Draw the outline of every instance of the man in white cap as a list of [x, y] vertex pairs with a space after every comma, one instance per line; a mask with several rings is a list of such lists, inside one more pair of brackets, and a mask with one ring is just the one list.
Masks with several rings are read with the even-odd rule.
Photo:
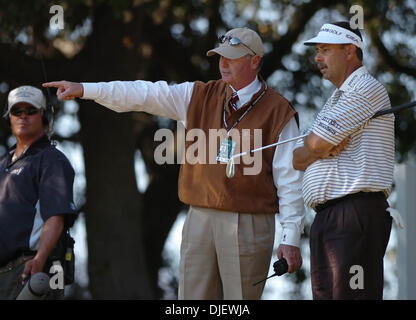
[[[16, 138], [16, 144], [0, 161], [0, 299], [15, 299], [22, 288], [22, 281], [34, 274], [43, 271], [48, 273], [52, 262], [49, 258], [58, 241], [63, 231], [72, 225], [76, 214], [76, 210], [73, 200], [73, 187], [74, 171], [66, 157], [51, 144], [46, 134], [50, 129], [52, 114], [48, 114], [45, 96], [40, 89], [30, 86], [21, 86], [11, 91], [8, 96], [8, 107], [4, 116], [9, 123], [13, 134]], [[48, 297], [55, 298], [62, 297], [63, 287], [49, 292]], [[66, 254], [62, 252], [60, 258]]]
[[[238, 28], [229, 31], [220, 38], [220, 45], [207, 53], [208, 57], [218, 53], [221, 79], [206, 83], [198, 82], [169, 85], [163, 81], [153, 83], [144, 81], [97, 83], [75, 83], [63, 81], [49, 83], [43, 85], [57, 87], [58, 99], [70, 99], [77, 97], [91, 99], [117, 112], [133, 111], [143, 111], [185, 122], [188, 132], [197, 129], [207, 138], [196, 141], [186, 141], [185, 161], [182, 165], [179, 180], [179, 196], [181, 201], [190, 205], [182, 235], [179, 283], [179, 299], [260, 299], [265, 284], [253, 285], [267, 276], [269, 268], [275, 234], [275, 213], [279, 212], [283, 229], [281, 242], [278, 251], [278, 258], [286, 257], [289, 267], [289, 273], [301, 268], [302, 260], [299, 247], [304, 215], [303, 203], [300, 192], [302, 174], [292, 168], [292, 153], [294, 144], [283, 145], [275, 150], [265, 150], [259, 160], [261, 170], [255, 174], [245, 174], [249, 166], [245, 163], [237, 164], [234, 179], [228, 179], [225, 174], [226, 163], [242, 140], [249, 137], [252, 147], [256, 134], [255, 129], [261, 129], [261, 140], [264, 145], [298, 136], [297, 114], [288, 101], [268, 86], [258, 75], [264, 51], [262, 40], [257, 33], [247, 28]], [[202, 161], [189, 161], [189, 153], [201, 140], [209, 143], [198, 145], [200, 154], [214, 155], [214, 161], [209, 163]], [[213, 137], [212, 130], [222, 133]], [[215, 144], [214, 150], [208, 146]]]
[[390, 108], [390, 101], [386, 89], [375, 79], [371, 76], [362, 64], [362, 55], [363, 42], [359, 30], [351, 29], [348, 22], [323, 24], [317, 36], [305, 42], [305, 45], [316, 45], [315, 61], [324, 78], [332, 82], [337, 87], [318, 115], [307, 137], [298, 143], [294, 152], [293, 164], [295, 168], [305, 171], [303, 182], [303, 196], [306, 204], [317, 211], [310, 233], [312, 291], [314, 299], [381, 299], [383, 292], [383, 259], [390, 234], [392, 219], [387, 211], [388, 205], [386, 198], [390, 192], [392, 184], [394, 163], [394, 115], [390, 114], [371, 119], [376, 112]]

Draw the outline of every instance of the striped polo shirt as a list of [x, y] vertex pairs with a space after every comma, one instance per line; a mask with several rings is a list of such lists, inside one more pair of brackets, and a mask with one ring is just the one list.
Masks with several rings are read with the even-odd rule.
[[[394, 114], [389, 114], [372, 119], [369, 119], [377, 112], [391, 107], [389, 97], [384, 86], [368, 73], [365, 67], [360, 67], [347, 78], [339, 89], [335, 90], [318, 115], [310, 130], [318, 136], [334, 145], [341, 143], [346, 137], [350, 137], [349, 143], [339, 155], [316, 161], [309, 166], [304, 174], [302, 190], [305, 204], [313, 208], [326, 201], [362, 191], [367, 192], [374, 192], [383, 191], [387, 197], [390, 193], [393, 179], [394, 161]], [[303, 139], [298, 142], [297, 147], [303, 146]]]

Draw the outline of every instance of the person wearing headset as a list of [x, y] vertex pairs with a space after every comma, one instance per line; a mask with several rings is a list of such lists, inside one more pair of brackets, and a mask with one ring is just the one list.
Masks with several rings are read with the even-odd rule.
[[[12, 132], [16, 139], [16, 144], [11, 149], [0, 161], [0, 299], [15, 299], [22, 287], [22, 281], [30, 275], [44, 271], [48, 257], [56, 245], [63, 231], [72, 225], [76, 216], [76, 207], [73, 201], [73, 191], [74, 171], [69, 161], [61, 151], [57, 150], [48, 138], [51, 128], [53, 113], [47, 106], [45, 96], [41, 90], [32, 86], [21, 86], [11, 91], [8, 96], [8, 105], [4, 118], [9, 122]], [[54, 297], [62, 296], [63, 289], [58, 296], [56, 291], [50, 294]]]

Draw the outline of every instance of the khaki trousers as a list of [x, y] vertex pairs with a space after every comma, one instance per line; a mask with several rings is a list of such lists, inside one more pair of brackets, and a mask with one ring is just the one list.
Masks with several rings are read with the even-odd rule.
[[275, 218], [273, 214], [243, 214], [196, 207], [191, 206], [184, 224], [182, 235], [178, 299], [192, 299], [196, 300], [207, 299], [213, 300], [220, 299], [232, 300], [251, 299], [260, 299], [264, 288], [264, 282], [256, 286], [252, 284], [267, 277], [273, 248], [275, 232]]

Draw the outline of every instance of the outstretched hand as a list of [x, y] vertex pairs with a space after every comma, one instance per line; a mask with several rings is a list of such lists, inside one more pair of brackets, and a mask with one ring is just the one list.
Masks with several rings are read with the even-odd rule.
[[84, 93], [82, 84], [80, 83], [65, 81], [56, 81], [52, 82], [44, 83], [41, 85], [44, 87], [53, 87], [58, 88], [57, 93], [56, 92], [58, 99], [63, 100], [71, 100], [77, 98], [82, 97]]

